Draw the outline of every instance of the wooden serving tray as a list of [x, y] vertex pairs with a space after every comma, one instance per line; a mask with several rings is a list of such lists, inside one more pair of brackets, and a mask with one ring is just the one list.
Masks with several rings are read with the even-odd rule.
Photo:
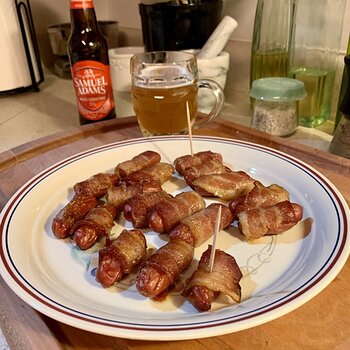
[[[333, 282], [317, 296], [296, 310], [282, 317], [259, 326], [235, 333], [210, 338], [172, 342], [141, 341], [117, 338], [97, 334], [77, 329], [49, 318], [33, 309], [16, 296], [0, 277], [0, 324], [11, 349], [48, 349], [52, 350], [59, 349], [166, 349], [211, 350], [236, 349], [346, 349], [350, 349], [350, 263], [348, 261]], [[32, 177], [53, 164], [79, 152], [108, 143], [141, 137], [135, 117], [128, 117], [70, 129], [20, 146], [0, 154], [0, 210], [17, 189]], [[231, 122], [218, 120], [194, 132], [195, 134], [217, 136], [253, 142], [277, 149], [300, 159], [311, 165], [332, 181], [350, 205], [350, 160], [299, 144], [285, 138], [274, 137], [253, 129], [238, 125]]]

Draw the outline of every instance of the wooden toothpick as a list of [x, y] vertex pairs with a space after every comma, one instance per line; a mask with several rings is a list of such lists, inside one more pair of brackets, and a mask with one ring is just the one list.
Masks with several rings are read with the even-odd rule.
[[190, 147], [191, 156], [193, 157], [193, 150], [192, 133], [192, 129], [190, 117], [190, 113], [188, 101], [186, 101], [186, 107], [187, 121], [189, 137]]
[[218, 233], [220, 229], [221, 215], [221, 205], [219, 205], [218, 211], [215, 224], [214, 233], [211, 251], [209, 262], [209, 271], [212, 272], [214, 264], [215, 257], [216, 245]]

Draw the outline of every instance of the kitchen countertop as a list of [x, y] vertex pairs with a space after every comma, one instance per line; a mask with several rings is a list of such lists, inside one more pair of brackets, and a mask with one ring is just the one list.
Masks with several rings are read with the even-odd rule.
[[[40, 92], [28, 92], [16, 95], [6, 96], [0, 97], [0, 134], [1, 138], [0, 147], [0, 153], [7, 150], [39, 138], [79, 125], [78, 117], [73, 87], [71, 80], [59, 78], [50, 71], [45, 69], [45, 80], [40, 86]], [[316, 148], [327, 151], [332, 137], [329, 132], [332, 126], [331, 122], [325, 124], [318, 128], [309, 128], [299, 127], [297, 132], [287, 138], [303, 144], [309, 145]], [[236, 95], [235, 100], [230, 100], [226, 101], [224, 109], [221, 115], [221, 119], [227, 119], [246, 126], [250, 125], [250, 116], [242, 114], [241, 104], [248, 104], [248, 97], [242, 92], [240, 97]], [[115, 92], [116, 108], [118, 117], [122, 117], [134, 115], [131, 105], [130, 93]], [[226, 95], [231, 97], [230, 92]]]

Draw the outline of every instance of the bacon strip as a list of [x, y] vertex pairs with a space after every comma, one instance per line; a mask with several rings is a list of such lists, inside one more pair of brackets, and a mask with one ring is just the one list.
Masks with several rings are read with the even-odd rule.
[[123, 230], [117, 239], [103, 249], [99, 251], [99, 263], [96, 275], [96, 280], [104, 287], [109, 287], [118, 282], [133, 271], [133, 269], [146, 259], [147, 249], [146, 240], [141, 230]]
[[289, 194], [287, 190], [277, 184], [273, 184], [267, 187], [266, 187], [257, 181], [254, 184], [254, 188], [247, 194], [238, 197], [229, 203], [229, 207], [235, 218], [239, 212], [244, 211], [249, 209], [264, 208], [268, 207], [283, 201], [289, 201]]
[[169, 292], [174, 286], [180, 275], [191, 263], [194, 255], [194, 249], [191, 237], [186, 237], [189, 239], [172, 239], [165, 245], [160, 248], [145, 261], [136, 280], [136, 286], [139, 292], [143, 295], [158, 301], [164, 300]]
[[214, 153], [210, 151], [203, 151], [195, 154], [193, 156], [189, 155], [182, 156], [175, 159], [174, 164], [176, 170], [180, 175], [184, 175], [185, 170], [188, 168], [199, 165], [212, 160], [216, 160], [218, 162], [222, 163], [222, 158], [221, 154], [217, 153]]
[[215, 196], [227, 201], [232, 200], [241, 194], [245, 194], [249, 192], [254, 186], [255, 180], [243, 171], [236, 171], [234, 172], [229, 172], [218, 174], [209, 175], [205, 175], [201, 176], [193, 181], [193, 188], [199, 193], [203, 196]]
[[233, 256], [230, 255], [216, 248], [213, 268], [210, 272], [209, 265], [210, 256], [212, 247], [210, 246], [202, 255], [197, 268], [190, 278], [186, 281], [186, 285], [182, 294], [200, 311], [207, 311], [211, 309], [212, 302], [222, 293], [229, 296], [235, 302], [240, 302], [241, 296], [241, 288], [239, 283], [242, 277], [242, 274]]
[[122, 179], [126, 177], [132, 173], [157, 163], [160, 162], [161, 156], [156, 152], [148, 150], [148, 151], [143, 152], [129, 160], [118, 164], [115, 169], [115, 173]]
[[167, 198], [155, 204], [150, 214], [149, 221], [149, 225], [154, 231], [158, 233], [162, 233], [167, 232], [177, 225], [180, 221], [182, 219], [205, 208], [205, 201], [198, 193], [194, 192], [183, 192], [173, 197]]
[[124, 216], [126, 220], [132, 222], [134, 228], [145, 228], [149, 226], [149, 215], [153, 207], [156, 203], [161, 201], [165, 199], [172, 198], [170, 194], [169, 194], [164, 191], [159, 191], [161, 192], [142, 193], [127, 200], [124, 207]]
[[183, 174], [185, 180], [188, 185], [192, 187], [193, 185], [193, 181], [201, 176], [206, 175], [219, 174], [231, 171], [230, 169], [225, 166], [219, 161], [215, 159], [211, 159], [203, 163], [185, 169], [184, 173]]
[[247, 240], [251, 241], [268, 234], [277, 234], [285, 231], [296, 225], [302, 218], [303, 212], [303, 208], [298, 204], [287, 201], [283, 201], [272, 206], [265, 208], [251, 209], [238, 213], [238, 227]]
[[103, 236], [108, 236], [111, 230], [114, 225], [114, 219], [117, 213], [115, 207], [108, 205], [104, 205], [104, 206], [91, 209], [83, 219], [75, 223], [70, 231], [70, 235], [73, 235], [73, 239], [77, 245], [80, 249], [85, 250], [89, 248], [97, 241]]
[[225, 228], [231, 224], [233, 220], [233, 216], [231, 212], [228, 207], [222, 204], [216, 203], [211, 203], [208, 207], [201, 211], [191, 215], [181, 221], [181, 223], [171, 230], [169, 234], [171, 239], [175, 239], [175, 238], [184, 234], [183, 231], [187, 231], [193, 238], [195, 248], [199, 246], [207, 240], [214, 234], [215, 226], [216, 219], [218, 211], [218, 207], [221, 206], [222, 208], [220, 226], [220, 230]]
[[161, 162], [155, 164], [141, 170], [134, 172], [126, 177], [124, 180], [127, 185], [132, 185], [149, 182], [158, 182], [162, 184], [169, 180], [174, 171], [174, 167], [170, 164]]
[[157, 192], [162, 191], [161, 185], [157, 182], [151, 182], [147, 183], [144, 183], [133, 185], [128, 186], [124, 183], [122, 183], [118, 186], [109, 188], [106, 195], [107, 203], [114, 206], [119, 210], [123, 210], [126, 201], [131, 198], [141, 193]]
[[82, 219], [90, 210], [98, 205], [97, 199], [93, 196], [78, 195], [76, 194], [65, 207], [61, 209], [53, 220], [52, 225], [52, 230], [56, 237], [60, 239], [67, 238], [74, 223]]
[[116, 186], [119, 181], [119, 177], [115, 174], [99, 173], [94, 175], [85, 181], [79, 182], [74, 185], [74, 189], [75, 193], [87, 196], [94, 196], [97, 198], [102, 196], [106, 194], [107, 190], [112, 186]]

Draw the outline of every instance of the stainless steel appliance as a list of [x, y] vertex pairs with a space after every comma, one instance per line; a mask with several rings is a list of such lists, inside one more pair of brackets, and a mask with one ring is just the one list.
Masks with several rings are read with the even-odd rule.
[[29, 0], [1, 0], [0, 13], [0, 43], [2, 51], [0, 55], [0, 94], [10, 94], [30, 90], [39, 91], [39, 85], [44, 79], [36, 36], [30, 8]]

